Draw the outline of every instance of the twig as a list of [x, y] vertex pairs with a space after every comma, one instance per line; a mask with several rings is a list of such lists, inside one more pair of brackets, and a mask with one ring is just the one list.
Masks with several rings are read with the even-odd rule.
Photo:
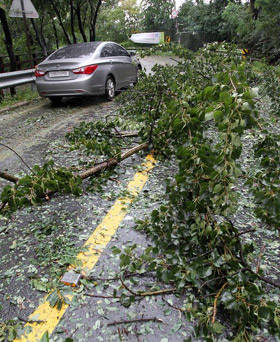
[[139, 296], [143, 297], [148, 296], [161, 295], [165, 294], [174, 293], [176, 290], [176, 288], [168, 289], [159, 290], [150, 292], [135, 292], [128, 287], [120, 277], [120, 280], [124, 288], [134, 296]]
[[0, 143], [0, 145], [10, 150], [18, 156], [18, 157], [27, 168], [33, 173], [32, 169], [29, 167], [29, 166], [19, 154], [13, 149], [7, 145], [2, 143]]
[[237, 91], [236, 86], [235, 86], [231, 77], [230, 76], [230, 81], [235, 91], [236, 93]]
[[32, 320], [27, 320], [19, 316], [17, 316], [18, 320], [19, 320], [25, 323], [36, 323], [41, 324], [47, 322], [44, 320], [34, 320], [30, 319]]
[[181, 312], [185, 312], [187, 310], [178, 307], [171, 304], [164, 298], [161, 299], [167, 304], [167, 305], [176, 310]]
[[127, 324], [143, 322], [147, 322], [151, 321], [159, 323], [165, 323], [162, 320], [155, 317], [151, 318], [144, 318], [129, 320], [118, 321], [112, 322], [107, 324], [107, 326], [112, 326], [122, 324]]
[[217, 305], [218, 299], [220, 296], [225, 287], [227, 286], [228, 282], [225, 282], [218, 292], [215, 297], [213, 309], [212, 324], [216, 323], [215, 322], [217, 310]]
[[251, 233], [249, 232], [254, 232], [257, 230], [253, 229], [250, 229], [243, 232], [241, 232], [237, 235], [240, 236], [244, 234]]
[[[148, 272], [144, 273], [124, 273], [124, 278], [137, 277], [141, 277], [139, 278], [146, 277], [155, 277], [155, 275], [151, 272]], [[105, 281], [103, 282], [110, 281], [116, 281], [120, 280], [120, 276], [109, 278], [105, 278], [90, 276], [84, 278], [87, 280], [90, 281]]]
[[118, 332], [119, 338], [121, 342], [123, 341], [123, 337], [121, 333], [120, 328], [118, 328]]
[[244, 268], [244, 271], [247, 271], [253, 274], [254, 275], [259, 279], [270, 285], [273, 285], [271, 286], [276, 287], [280, 289], [280, 283], [276, 283], [262, 276], [261, 276], [255, 272], [250, 268], [248, 267], [249, 268]]
[[118, 298], [122, 298], [119, 296], [115, 296], [111, 295], [105, 296], [107, 295], [98, 295], [87, 293], [85, 293], [85, 295], [90, 297], [97, 298], [109, 298], [113, 299]]
[[16, 177], [5, 172], [1, 172], [0, 170], [0, 178], [2, 178], [11, 182], [16, 183], [18, 182], [19, 178]]

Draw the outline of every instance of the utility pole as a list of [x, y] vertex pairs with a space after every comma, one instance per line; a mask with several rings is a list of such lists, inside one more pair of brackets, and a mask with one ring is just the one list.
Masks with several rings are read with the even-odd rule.
[[24, 24], [25, 33], [26, 37], [26, 41], [28, 52], [28, 53], [30, 60], [31, 67], [33, 67], [33, 63], [32, 60], [33, 60], [31, 48], [30, 42], [31, 42], [30, 32], [29, 31], [27, 22], [26, 17], [25, 9], [24, 4], [24, 0], [20, 0], [22, 12]]

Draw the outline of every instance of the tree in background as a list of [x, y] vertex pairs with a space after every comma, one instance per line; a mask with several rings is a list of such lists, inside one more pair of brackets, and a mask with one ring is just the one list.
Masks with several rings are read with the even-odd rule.
[[[44, 57], [51, 51], [59, 47], [70, 44], [83, 41], [94, 41], [96, 37], [96, 22], [103, 2], [105, 6], [105, 0], [50, 0], [46, 2], [39, 0], [33, 0], [33, 3], [39, 14], [39, 19], [27, 19], [29, 29], [32, 33], [31, 40], [32, 52], [37, 52], [40, 48]], [[11, 54], [11, 43], [12, 39], [9, 39], [8, 30], [11, 38], [13, 36], [14, 48], [18, 54], [22, 55], [27, 52], [25, 40], [23, 33], [23, 21], [19, 18], [8, 18], [5, 12], [11, 7], [12, 0], [5, 1], [1, 0], [1, 22], [5, 36], [0, 33], [0, 51], [4, 54], [4, 46], [7, 46], [9, 57]], [[2, 6], [5, 2], [5, 7]]]
[[174, 0], [142, 0], [143, 14], [143, 26], [146, 31], [159, 32], [164, 32], [170, 35], [174, 29], [174, 20], [171, 19], [171, 14], [174, 7]]
[[112, 6], [104, 6], [99, 15], [97, 22], [97, 36], [98, 40], [111, 40], [117, 42], [123, 42], [128, 40], [132, 33], [138, 32], [141, 28], [141, 15], [140, 8], [137, 4], [137, 0], [122, 0], [121, 2], [117, 2]]
[[7, 7], [2, 0], [0, 2], [0, 22], [2, 26], [3, 29], [4, 39], [5, 46], [10, 60], [10, 71], [12, 71], [16, 70], [16, 60], [14, 52], [13, 41], [10, 29], [8, 24], [8, 20], [6, 15], [6, 11]]

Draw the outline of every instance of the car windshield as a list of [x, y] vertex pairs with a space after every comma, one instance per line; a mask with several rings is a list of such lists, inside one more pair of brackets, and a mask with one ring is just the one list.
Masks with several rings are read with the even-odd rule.
[[90, 42], [88, 43], [74, 44], [60, 49], [54, 52], [49, 58], [49, 60], [66, 59], [77, 58], [81, 58], [88, 57], [94, 53], [96, 49], [101, 43], [102, 42]]

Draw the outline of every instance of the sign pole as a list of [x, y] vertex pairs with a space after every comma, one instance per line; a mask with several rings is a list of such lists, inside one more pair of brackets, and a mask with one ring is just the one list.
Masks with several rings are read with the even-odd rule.
[[32, 63], [33, 57], [32, 58], [31, 44], [30, 46], [31, 39], [28, 28], [26, 17], [24, 5], [24, 0], [20, 0], [21, 6], [23, 17], [25, 33], [26, 37], [26, 41], [27, 45], [28, 53], [30, 60], [30, 64], [32, 68], [33, 66], [33, 61]]

